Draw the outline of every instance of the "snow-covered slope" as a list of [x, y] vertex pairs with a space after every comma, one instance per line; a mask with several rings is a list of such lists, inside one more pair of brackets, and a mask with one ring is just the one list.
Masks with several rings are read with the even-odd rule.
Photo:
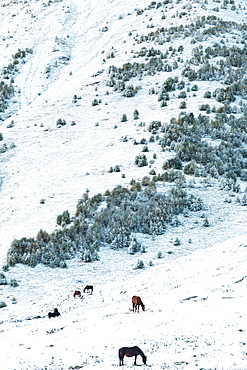
[[[140, 154], [140, 146], [133, 145], [133, 141], [151, 137], [146, 125], [153, 120], [168, 121], [179, 114], [179, 99], [171, 99], [167, 111], [161, 108], [156, 95], [148, 94], [152, 86], [160, 87], [168, 76], [177, 74], [185, 64], [194, 46], [190, 38], [177, 39], [162, 46], [154, 43], [156, 48], [185, 47], [181, 57], [184, 61], [173, 74], [159, 73], [132, 79], [134, 85], [142, 87], [134, 97], [126, 98], [108, 86], [108, 70], [111, 65], [121, 66], [133, 60], [133, 54], [144, 46], [136, 41], [139, 36], [163, 27], [188, 25], [199, 16], [216, 15], [228, 21], [244, 22], [246, 16], [245, 1], [236, 1], [221, 9], [223, 2], [205, 1], [169, 1], [163, 13], [151, 1], [93, 0], [34, 1], [2, 0], [0, 16], [1, 54], [0, 71], [13, 61], [12, 55], [19, 50], [32, 49], [14, 77], [15, 95], [7, 111], [3, 113], [0, 131], [9, 149], [0, 156], [1, 189], [0, 194], [0, 261], [3, 266], [11, 242], [15, 238], [36, 236], [40, 229], [50, 232], [56, 228], [56, 216], [68, 209], [72, 216], [78, 201], [88, 188], [90, 196], [119, 184], [128, 186], [132, 178], [140, 181], [151, 169], [139, 168], [134, 164], [135, 155]], [[203, 211], [189, 218], [181, 216], [178, 228], [168, 227], [167, 234], [155, 238], [138, 236], [146, 248], [146, 254], [131, 256], [124, 251], [100, 250], [100, 262], [85, 264], [78, 261], [69, 262], [67, 269], [52, 269], [39, 266], [33, 268], [17, 265], [5, 273], [8, 280], [17, 279], [19, 287], [1, 286], [1, 300], [8, 305], [1, 309], [0, 331], [1, 369], [107, 369], [118, 366], [117, 349], [123, 346], [139, 345], [148, 357], [146, 365], [154, 369], [206, 369], [247, 370], [246, 349], [246, 323], [244, 310], [246, 298], [246, 256], [245, 237], [247, 226], [245, 207], [223, 201], [229, 193], [218, 189], [216, 180], [193, 179], [193, 191], [204, 200], [210, 228], [202, 227]], [[149, 143], [148, 160], [157, 152], [157, 157], [151, 167], [160, 173], [164, 161], [173, 153], [162, 152], [157, 142]], [[130, 311], [132, 294], [141, 295], [147, 309], [137, 315]], [[198, 105], [206, 102], [199, 90], [196, 100], [191, 93], [186, 100], [188, 111], [198, 112]], [[96, 288], [93, 295], [85, 294], [82, 300], [73, 298], [74, 289], [81, 290], [89, 282]], [[62, 316], [49, 320], [46, 314], [57, 306]], [[134, 270], [139, 257], [144, 261], [145, 270]], [[216, 81], [202, 81], [204, 90], [217, 85]], [[229, 35], [229, 43], [238, 42], [238, 31]], [[122, 172], [109, 173], [109, 167], [119, 165]], [[141, 113], [138, 122], [132, 118], [135, 108]], [[177, 236], [183, 243], [175, 248], [173, 242]], [[64, 119], [67, 125], [57, 126], [57, 119]], [[213, 37], [203, 42], [205, 46], [213, 44]], [[125, 359], [128, 368], [132, 367], [133, 359]], [[91, 106], [94, 99], [103, 101], [98, 105]], [[127, 122], [120, 122], [124, 113], [128, 116]], [[164, 258], [156, 258], [160, 250]], [[230, 10], [235, 3], [236, 9]]]
[[[153, 369], [213, 369], [242, 370], [246, 369], [246, 319], [245, 311], [246, 289], [246, 245], [241, 237], [196, 252], [191, 255], [174, 259], [166, 257], [143, 271], [133, 270], [136, 256], [126, 258], [126, 254], [119, 252], [117, 262], [112, 252], [101, 250], [101, 262], [86, 265], [72, 264], [64, 271], [39, 266], [34, 269], [20, 266], [11, 269], [11, 276], [22, 276], [19, 287], [4, 289], [3, 296], [9, 306], [1, 309], [1, 369], [108, 369], [118, 366], [118, 349], [124, 346], [138, 345], [147, 356], [147, 366]], [[131, 298], [134, 293], [140, 295], [146, 307], [145, 312], [133, 313], [131, 309]], [[82, 299], [72, 297], [75, 289], [81, 290], [88, 283], [94, 283], [94, 294], [85, 293]], [[48, 319], [47, 315], [56, 306], [61, 314], [60, 317]], [[126, 368], [133, 368], [133, 358], [125, 359]], [[141, 357], [136, 362], [141, 365]]]
[[[128, 184], [132, 178], [140, 179], [147, 174], [147, 169], [137, 168], [134, 163], [135, 156], [140, 153], [140, 146], [133, 146], [133, 139], [140, 140], [150, 136], [145, 127], [140, 127], [139, 122], [145, 122], [147, 126], [153, 119], [168, 122], [171, 117], [177, 117], [179, 99], [173, 99], [169, 104], [169, 110], [162, 110], [157, 101], [157, 95], [148, 94], [150, 87], [161, 85], [173, 72], [144, 76], [141, 81], [136, 78], [132, 79], [134, 85], [141, 85], [141, 90], [131, 99], [125, 98], [119, 93], [115, 93], [105, 84], [109, 80], [108, 69], [111, 65], [121, 66], [128, 61], [133, 61], [133, 52], [141, 49], [144, 45], [135, 41], [136, 36], [159, 27], [177, 26], [181, 23], [189, 24], [199, 15], [218, 14], [212, 11], [216, 3], [210, 2], [205, 10], [200, 2], [174, 4], [169, 2], [165, 13], [165, 19], [161, 19], [160, 9], [150, 8], [150, 1], [132, 1], [127, 4], [122, 1], [104, 2], [67, 0], [69, 1], [18, 1], [2, 2], [1, 24], [2, 34], [0, 69], [12, 62], [12, 56], [19, 50], [32, 49], [33, 53], [26, 56], [24, 64], [20, 63], [19, 70], [14, 77], [16, 90], [15, 103], [10, 107], [9, 118], [3, 121], [1, 129], [4, 139], [10, 148], [14, 142], [15, 148], [1, 155], [1, 212], [0, 216], [1, 228], [1, 261], [5, 258], [6, 250], [13, 239], [25, 236], [35, 236], [40, 229], [54, 231], [56, 216], [66, 209], [73, 215], [77, 202], [87, 188], [90, 196], [118, 184]], [[153, 166], [158, 172], [169, 153], [163, 152], [154, 143], [149, 145], [148, 159], [152, 159], [154, 153], [158, 152], [158, 157]], [[174, 42], [163, 46], [164, 52], [171, 45], [177, 47], [182, 43], [184, 47], [183, 57], [185, 61], [194, 46], [189, 37], [184, 40], [174, 38]], [[245, 14], [243, 2], [241, 12], [222, 9], [221, 14], [228, 22], [234, 14], [234, 20], [241, 22]], [[197, 112], [200, 101], [205, 102], [200, 92], [195, 100], [192, 95], [187, 98], [188, 111]], [[119, 165], [122, 173], [108, 174], [109, 167]], [[59, 128], [56, 124], [58, 119], [64, 119], [68, 124]], [[136, 108], [140, 114], [138, 122], [133, 120], [133, 113]], [[92, 101], [97, 98], [103, 102], [92, 108]], [[124, 113], [128, 116], [128, 122], [120, 122]], [[205, 88], [216, 83], [204, 81]], [[142, 15], [137, 15], [137, 9], [145, 10]], [[82, 98], [73, 103], [75, 95]], [[14, 121], [14, 126], [9, 129], [10, 121]], [[115, 58], [108, 58], [113, 51]], [[187, 16], [180, 17], [184, 10]], [[213, 44], [211, 39], [204, 44]], [[123, 142], [124, 137], [128, 138], [129, 142]], [[40, 200], [45, 200], [45, 204], [40, 204]], [[12, 115], [11, 110], [15, 109], [16, 113]]]

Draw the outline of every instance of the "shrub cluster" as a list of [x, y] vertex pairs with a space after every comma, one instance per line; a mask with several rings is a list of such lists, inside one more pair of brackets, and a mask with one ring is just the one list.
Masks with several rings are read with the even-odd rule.
[[1, 81], [0, 84], [0, 112], [4, 112], [4, 111], [7, 107], [8, 101], [14, 94], [14, 87], [12, 83], [11, 82], [8, 84], [3, 81]]
[[[211, 121], [209, 117], [200, 115], [196, 118], [192, 113], [187, 114], [181, 114], [178, 119], [172, 119], [169, 124], [160, 128], [161, 132], [164, 131], [164, 135], [160, 137], [159, 142], [163, 149], [172, 147], [175, 151], [175, 158], [168, 159], [163, 165], [163, 170], [174, 169], [183, 169], [185, 174], [200, 176], [205, 176], [208, 174], [213, 177], [218, 177], [223, 176], [231, 180], [235, 183], [238, 177], [244, 180], [247, 167], [247, 153], [246, 149], [247, 135], [247, 114], [245, 113], [239, 118], [225, 114], [217, 114]], [[207, 140], [203, 139], [207, 135]], [[217, 143], [215, 139], [220, 139]]]
[[[99, 259], [97, 252], [102, 245], [110, 245], [114, 250], [125, 247], [134, 252], [140, 249], [139, 244], [131, 237], [132, 233], [161, 234], [165, 232], [167, 223], [172, 223], [173, 218], [182, 212], [201, 209], [202, 205], [201, 200], [192, 195], [189, 195], [179, 187], [175, 187], [165, 194], [158, 192], [152, 181], [137, 190], [133, 185], [131, 189], [118, 186], [111, 191], [107, 191], [104, 196], [100, 193], [89, 199], [87, 192], [78, 203], [75, 218], [70, 224], [64, 223], [61, 229], [49, 234], [41, 229], [36, 238], [24, 238], [13, 241], [8, 252], [7, 259], [8, 266], [12, 266], [19, 262], [32, 266], [42, 263], [52, 267], [66, 267], [66, 260], [76, 256], [86, 263]], [[67, 216], [67, 210], [62, 214]]]
[[0, 82], [0, 112], [4, 112], [7, 107], [8, 103], [8, 100], [13, 96], [15, 91], [14, 88], [13, 84], [14, 80], [13, 78], [15, 74], [19, 71], [21, 63], [24, 63], [24, 59], [27, 55], [32, 53], [34, 51], [31, 49], [25, 48], [27, 49], [23, 50], [18, 49], [18, 51], [14, 54], [12, 56], [13, 61], [7, 66], [2, 69], [1, 74], [5, 80], [10, 80], [9, 84], [3, 81]]

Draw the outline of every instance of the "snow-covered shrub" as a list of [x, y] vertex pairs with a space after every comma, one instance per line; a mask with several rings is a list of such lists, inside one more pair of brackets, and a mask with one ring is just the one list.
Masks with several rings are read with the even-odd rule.
[[146, 266], [144, 266], [144, 262], [142, 260], [138, 259], [135, 269], [142, 269]]
[[7, 151], [7, 147], [6, 143], [4, 143], [0, 145], [0, 153], [5, 153]]
[[0, 285], [7, 285], [7, 279], [5, 275], [3, 274], [5, 273], [0, 272]]
[[63, 215], [58, 215], [57, 218], [57, 225], [62, 225], [69, 224], [70, 222], [70, 215], [68, 211], [68, 210], [65, 211], [61, 214]]
[[3, 308], [7, 306], [6, 302], [2, 301], [0, 301], [0, 308]]
[[150, 177], [146, 176], [145, 175], [142, 179], [141, 185], [144, 186], [149, 186], [151, 181]]
[[147, 158], [146, 155], [142, 154], [144, 155], [139, 155], [135, 157], [135, 164], [139, 167], [147, 166], [148, 164]]
[[181, 91], [178, 95], [178, 98], [182, 98], [183, 99], [187, 97], [186, 92], [185, 91]]
[[185, 101], [181, 101], [183, 102], [180, 102], [179, 107], [179, 109], [185, 109], [187, 106]]
[[174, 244], [174, 246], [182, 245], [181, 244], [181, 242], [179, 238], [177, 236], [173, 244]]
[[124, 113], [121, 119], [121, 122], [126, 122], [127, 120], [127, 115], [125, 114]]
[[138, 242], [136, 238], [132, 236], [128, 249], [128, 253], [130, 254], [134, 254], [140, 251], [141, 249], [141, 243]]
[[247, 196], [245, 193], [240, 199], [240, 204], [243, 206], [247, 206]]
[[195, 161], [192, 161], [188, 163], [184, 166], [184, 173], [188, 175], [193, 175], [195, 174], [197, 167], [197, 163], [196, 165]]
[[180, 159], [176, 156], [173, 158], [168, 159], [163, 165], [162, 168], [164, 170], [172, 169], [171, 168], [179, 170], [182, 169], [183, 164], [181, 160], [182, 159]]
[[240, 180], [241, 179], [243, 181], [247, 181], [247, 170], [245, 169], [244, 168], [241, 172]]
[[139, 113], [137, 109], [135, 109], [133, 113], [133, 119], [135, 120], [139, 119]]
[[3, 265], [2, 270], [5, 272], [9, 271], [10, 266], [7, 264], [5, 265]]
[[212, 96], [212, 95], [210, 91], [206, 91], [204, 94], [204, 98], [210, 99]]
[[206, 111], [210, 108], [209, 104], [202, 104], [197, 108], [201, 111]]
[[191, 87], [191, 91], [198, 91], [198, 85], [194, 84], [196, 85], [194, 85]]
[[126, 86], [126, 87], [123, 93], [124, 98], [125, 97], [134, 97], [138, 91], [140, 89], [137, 87], [132, 86], [134, 85], [130, 85]]
[[92, 262], [93, 258], [92, 260], [92, 256], [89, 250], [83, 250], [83, 252], [81, 256], [81, 259], [85, 262]]
[[19, 285], [16, 279], [14, 278], [12, 278], [10, 282], [10, 285], [13, 287], [17, 287]]
[[56, 121], [56, 125], [58, 126], [62, 126], [66, 125], [66, 120], [60, 118]]
[[92, 106], [96, 106], [99, 105], [99, 100], [95, 98], [92, 102]]
[[117, 249], [128, 247], [129, 247], [130, 243], [130, 233], [127, 229], [120, 225], [118, 230], [115, 229], [108, 237], [108, 241], [110, 242], [111, 248], [116, 250]]
[[140, 142], [140, 144], [145, 145], [147, 144], [147, 142], [146, 138], [142, 138]]

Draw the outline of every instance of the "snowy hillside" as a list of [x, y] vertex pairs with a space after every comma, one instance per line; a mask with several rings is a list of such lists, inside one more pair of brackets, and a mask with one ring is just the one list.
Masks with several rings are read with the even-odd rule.
[[[8, 285], [0, 284], [1, 302], [0, 338], [1, 358], [0, 369], [107, 369], [118, 366], [118, 348], [138, 345], [147, 356], [147, 366], [155, 370], [162, 369], [247, 370], [245, 302], [246, 298], [246, 182], [247, 178], [246, 87], [246, 23], [247, 6], [244, 0], [147, 1], [95, 0], [0, 0], [0, 50], [1, 54], [0, 139], [0, 262], [6, 268], [6, 256], [13, 239], [34, 238], [41, 229], [51, 233], [62, 228], [56, 224], [57, 216], [67, 209], [74, 218], [78, 201], [88, 192], [89, 197], [111, 190], [118, 185], [129, 187], [131, 183], [140, 183], [145, 188], [144, 179], [157, 181], [157, 190], [161, 193], [177, 187], [202, 199], [203, 207], [196, 212], [183, 211], [167, 224], [165, 233], [135, 234], [146, 253], [129, 254], [125, 249], [99, 248], [99, 260], [88, 264], [77, 258], [68, 261], [65, 269], [37, 266], [33, 268], [20, 264], [4, 270]], [[131, 311], [131, 295], [140, 295], [146, 306], [146, 312], [135, 313]], [[87, 284], [94, 284], [94, 294], [83, 294], [83, 299], [73, 298], [73, 291], [82, 289]], [[165, 170], [180, 170], [181, 176], [169, 182], [159, 180]], [[138, 166], [135, 159], [145, 153], [147, 166]], [[49, 319], [46, 315], [56, 307], [62, 316]], [[134, 358], [124, 358], [125, 368], [133, 368]], [[193, 146], [195, 154], [191, 157], [194, 134], [201, 146]], [[136, 268], [139, 260], [143, 261], [144, 269]]]

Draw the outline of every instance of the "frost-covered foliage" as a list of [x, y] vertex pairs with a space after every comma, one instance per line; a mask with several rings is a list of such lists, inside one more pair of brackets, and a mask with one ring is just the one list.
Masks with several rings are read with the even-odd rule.
[[[238, 176], [244, 181], [247, 164], [247, 153], [246, 149], [247, 133], [247, 116], [245, 112], [239, 119], [224, 113], [218, 114], [211, 121], [209, 117], [200, 115], [196, 118], [192, 113], [187, 114], [181, 114], [178, 119], [172, 119], [170, 123], [160, 128], [164, 133], [162, 138], [160, 135], [160, 144], [164, 150], [172, 146], [176, 152], [175, 156], [164, 163], [163, 169], [183, 169], [186, 174], [198, 176], [204, 176], [208, 174], [213, 177], [217, 178], [223, 176], [236, 182]], [[207, 140], [204, 139], [207, 135]]]
[[1, 272], [0, 275], [0, 285], [7, 285], [7, 280], [5, 274]]
[[20, 69], [22, 64], [25, 63], [25, 58], [26, 58], [28, 54], [32, 54], [32, 49], [25, 48], [27, 49], [23, 50], [18, 49], [16, 53], [12, 55], [12, 62], [2, 69], [1, 74], [3, 79], [9, 80], [9, 82], [7, 83], [3, 81], [0, 82], [0, 112], [5, 112], [3, 111], [7, 108], [8, 102], [8, 100], [11, 99], [15, 92], [14, 86], [13, 83], [14, 82], [13, 77], [18, 73]]
[[6, 302], [4, 301], [0, 301], [0, 308], [3, 308], [7, 306]]
[[12, 83], [11, 82], [8, 84], [3, 81], [1, 81], [0, 84], [0, 112], [3, 112], [7, 107], [7, 103], [9, 99], [13, 96], [14, 92], [14, 87]]
[[69, 210], [67, 210], [63, 212], [62, 215], [57, 216], [57, 223], [58, 225], [69, 224], [70, 222], [70, 215], [68, 211]]
[[[153, 181], [142, 189], [137, 189], [133, 186], [129, 189], [118, 186], [111, 191], [107, 191], [104, 196], [100, 193], [89, 199], [87, 192], [78, 203], [74, 222], [69, 224], [64, 221], [62, 229], [49, 234], [41, 229], [36, 238], [25, 238], [13, 241], [8, 252], [7, 262], [11, 267], [17, 263], [22, 263], [34, 266], [40, 263], [54, 267], [66, 267], [65, 260], [76, 256], [85, 262], [91, 262], [99, 258], [97, 252], [102, 245], [110, 245], [112, 249], [128, 248], [129, 253], [135, 253], [141, 249], [141, 245], [132, 237], [132, 233], [157, 234], [163, 234], [168, 223], [172, 223], [174, 217], [185, 211], [196, 211], [202, 208], [201, 200], [192, 195], [187, 194], [181, 187], [174, 187], [167, 193], [158, 193]], [[155, 180], [163, 181], [161, 176]]]

